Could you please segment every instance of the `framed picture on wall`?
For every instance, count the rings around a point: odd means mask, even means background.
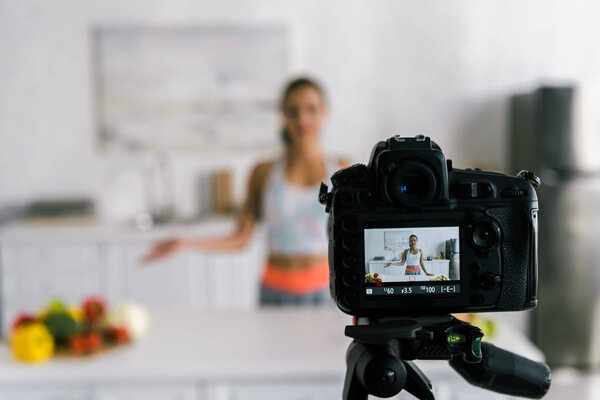
[[[226,148],[253,148],[278,145],[278,121],[277,98],[289,71],[288,64],[289,42],[286,26],[227,26],[156,27],[112,26],[94,28],[93,35],[96,95],[96,115],[99,142],[103,150],[118,151],[166,149],[171,150],[216,150]]]

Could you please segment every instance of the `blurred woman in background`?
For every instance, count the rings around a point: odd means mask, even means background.
[[[208,239],[176,239],[157,243],[143,261],[148,262],[164,258],[182,249],[197,249],[222,251],[243,249],[249,242],[257,224],[264,223],[267,229],[268,257],[261,281],[260,305],[317,305],[329,301],[328,288],[329,278],[328,259],[327,216],[322,205],[317,202],[320,183],[326,180],[336,171],[347,165],[343,161],[331,159],[325,156],[320,144],[320,139],[327,112],[325,94],[321,86],[313,80],[306,78],[299,78],[288,83],[283,92],[280,103],[280,107],[283,123],[282,137],[285,147],[282,157],[276,160],[259,163],[254,168],[250,176],[246,199],[238,219],[237,229],[230,236]]]

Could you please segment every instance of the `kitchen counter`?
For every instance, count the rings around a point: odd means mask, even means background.
[[[406,279],[405,271],[407,266],[391,265],[386,267],[387,264],[394,262],[398,262],[398,260],[385,260],[381,261],[370,261],[367,263],[368,267],[368,273],[372,274],[377,273],[384,278],[392,279],[392,281],[428,281],[432,278],[422,273],[419,275],[413,275]],[[427,271],[435,276],[442,276],[449,277],[449,266],[450,260],[442,259],[435,259],[431,260],[423,260],[423,262]]]
[[[102,222],[92,222],[83,224],[37,223],[23,221],[0,225],[0,242],[18,241],[53,242],[62,241],[71,243],[76,242],[113,240],[138,241],[143,240],[148,241],[171,237],[188,237],[193,235],[204,236],[209,236],[227,233],[236,226],[233,218],[221,217],[213,217],[207,219],[186,223],[174,223],[157,225],[147,230],[140,230],[132,224],[114,224]]]
[[[351,318],[335,310],[266,310],[253,312],[177,313],[173,312],[155,313],[149,333],[137,343],[116,348],[89,357],[57,357],[38,365],[24,364],[14,361],[7,346],[2,346],[0,352],[0,384],[24,384],[87,381],[118,381],[134,379],[165,380],[179,379],[208,381],[296,377],[326,379],[342,379],[345,353],[349,340],[343,333],[344,327],[351,322]]]
[[[200,394],[173,398],[197,399],[296,398],[284,393],[306,390],[313,394],[297,398],[318,399],[340,398],[345,370],[345,353],[350,340],[343,335],[344,328],[352,319],[333,308],[329,309],[263,309],[251,312],[155,313],[149,334],[137,343],[85,358],[61,357],[36,366],[15,362],[5,345],[0,348],[0,399],[4,389],[18,387],[34,388],[46,385],[75,385],[98,388],[108,385],[136,383],[143,386],[145,381],[154,385],[192,382],[203,387]],[[476,399],[505,399],[509,398],[471,387],[451,369],[445,361],[420,361],[419,365],[441,391],[476,393]],[[527,357],[539,360],[544,357],[521,333],[506,326],[500,326],[495,343]],[[274,393],[273,385],[279,385],[273,398],[264,393]],[[126,399],[139,397],[93,397]],[[256,397],[245,397],[246,393],[255,393]]]

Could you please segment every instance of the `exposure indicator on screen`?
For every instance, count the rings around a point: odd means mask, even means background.
[[[392,286],[370,287],[365,289],[367,295],[417,295],[424,294],[428,295],[435,294],[456,294],[460,293],[460,284],[449,284],[447,285],[422,285],[400,286]]]

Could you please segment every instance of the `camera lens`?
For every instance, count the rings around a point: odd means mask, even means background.
[[[410,161],[404,163],[394,171],[388,183],[388,189],[394,201],[406,206],[413,207],[427,205],[433,201],[438,190],[436,176],[432,169],[424,163],[415,161]]]

